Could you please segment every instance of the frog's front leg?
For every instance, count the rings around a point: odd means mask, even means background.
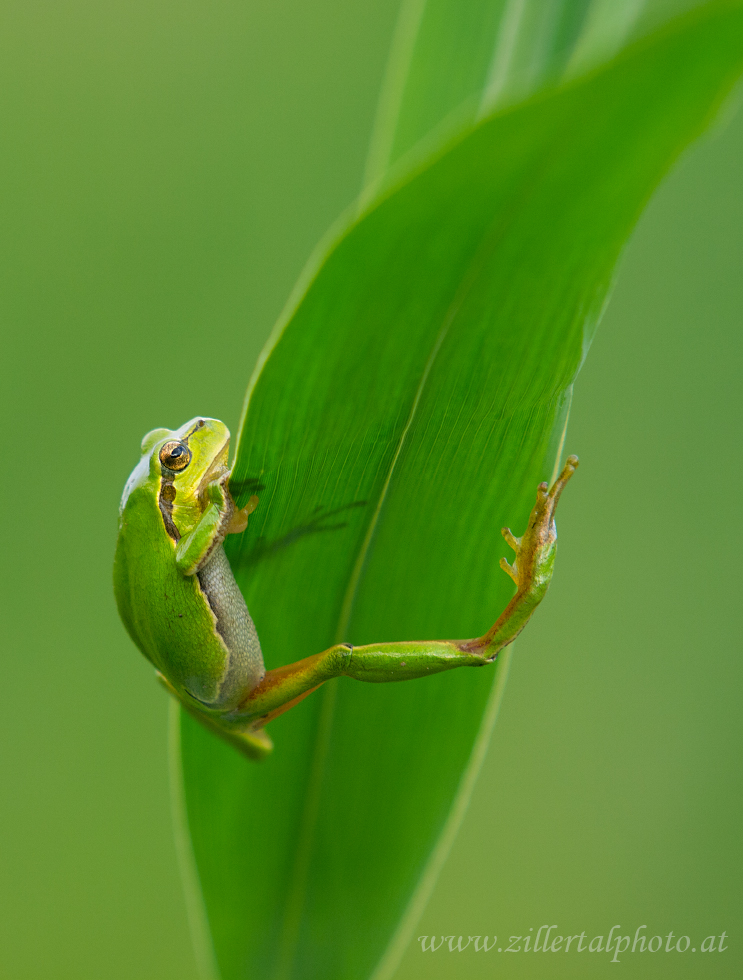
[[[206,564],[214,549],[220,545],[227,534],[242,532],[247,525],[249,514],[254,511],[258,503],[258,496],[251,497],[246,506],[239,510],[235,506],[224,484],[217,480],[208,485],[205,491],[206,507],[200,519],[192,531],[179,540],[176,549],[176,566],[186,576],[193,575]]]
[[[298,662],[267,672],[261,683],[250,691],[235,712],[223,719],[226,729],[256,733],[262,726],[292,706],[324,682],[334,677],[345,676],[368,682],[385,682],[409,680],[464,666],[483,666],[494,661],[499,651],[515,639],[545,595],[552,576],[556,550],[555,510],[562,491],[578,465],[578,457],[570,456],[562,472],[550,490],[545,482],[538,487],[537,500],[524,535],[518,539],[506,528],[503,535],[517,554],[512,566],[502,559],[501,565],[516,582],[516,593],[494,625],[484,636],[471,640],[409,641],[355,646],[340,644]]]

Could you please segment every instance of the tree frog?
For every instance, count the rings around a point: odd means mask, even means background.
[[[482,637],[467,640],[409,641],[354,646],[346,642],[294,663],[266,672],[257,633],[222,546],[227,534],[243,532],[259,498],[253,496],[241,510],[230,497],[228,456],[230,432],[220,420],[197,417],[176,430],[156,429],[143,436],[140,459],[127,482],[122,496],[114,572],[114,587],[120,615],[135,644],[155,667],[160,680],[193,716],[252,759],[262,759],[273,747],[264,725],[330,679],[341,675],[368,682],[387,682],[413,679],[463,666],[482,666],[493,663],[499,651],[516,638],[545,594],[552,576],[556,549],[555,509],[561,492],[579,463],[572,455],[551,489],[541,483],[525,534],[517,539],[508,528],[502,532],[516,554],[512,565],[502,558],[501,565],[516,583],[516,593],[494,624]]]

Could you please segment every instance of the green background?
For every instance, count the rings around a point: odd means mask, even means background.
[[[5,140],[1,203],[4,464],[2,792],[0,815],[0,978],[191,980],[195,975],[169,822],[165,699],[118,622],[109,583],[117,502],[143,432],[203,413],[236,425],[246,382],[259,348],[315,241],[358,190],[396,3],[329,0],[278,2],[14,3],[3,13],[0,98]],[[551,596],[519,644],[501,716],[468,816],[416,935],[521,934],[554,922],[558,933],[604,934],[616,923],[626,933],[647,922],[649,934],[730,935],[726,953],[626,955],[619,969],[632,977],[737,977],[741,974],[740,715],[739,641],[740,327],[743,310],[743,113],[685,157],[653,200],[628,248],[613,299],[576,387],[567,450],[579,453],[584,465],[561,506],[561,555]],[[604,954],[541,954],[425,953],[413,943],[398,977],[602,977],[617,969]]]

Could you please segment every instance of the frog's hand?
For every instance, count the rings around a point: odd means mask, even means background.
[[[289,665],[267,672],[261,683],[248,693],[234,714],[230,724],[236,724],[246,731],[266,723],[332,677],[345,676],[368,682],[385,682],[409,680],[464,666],[482,666],[494,660],[500,650],[513,641],[524,626],[545,594],[552,575],[556,548],[555,509],[562,490],[578,465],[578,459],[572,455],[551,490],[541,483],[537,492],[537,502],[531,514],[527,530],[521,539],[516,539],[508,530],[503,532],[516,553],[514,567],[507,566],[517,585],[516,594],[491,629],[482,637],[472,640],[418,641],[376,644],[354,647],[348,644],[339,644],[321,653]]]
[[[248,502],[243,508],[239,509],[235,507],[234,512],[226,528],[226,534],[235,534],[240,533],[247,528],[249,515],[255,510],[259,502],[258,496],[252,495]]]

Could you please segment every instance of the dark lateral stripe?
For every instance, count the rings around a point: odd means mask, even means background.
[[[161,466],[161,484],[158,496],[158,504],[166,531],[171,538],[177,542],[180,538],[180,533],[173,520],[172,514],[176,493],[174,483],[174,472],[164,466]],[[181,441],[188,446],[188,439],[205,424],[203,420],[199,420]]]
[[[190,438],[194,433],[204,426],[204,420],[199,420],[196,424],[186,435],[182,441],[187,445]]]
[[[180,534],[173,520],[172,514],[174,501],[176,494],[172,476],[164,466],[162,469],[161,484],[158,496],[158,504],[166,531],[171,538],[177,542],[180,538]]]

